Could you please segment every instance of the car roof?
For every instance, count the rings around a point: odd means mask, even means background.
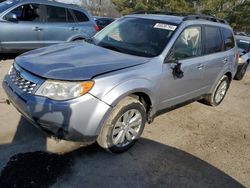
[[[194,24],[206,24],[215,26],[227,28],[231,30],[233,30],[232,29],[226,21],[221,19],[216,18],[211,16],[203,15],[195,15],[197,14],[192,15],[192,14],[166,13],[157,12],[156,14],[152,13],[142,13],[138,12],[140,13],[133,13],[127,16],[128,17],[140,18],[157,20],[162,21],[164,21],[178,25],[182,24],[181,23],[190,21],[191,22]]]
[[[8,0],[10,1],[16,3],[14,4],[21,3],[31,3],[44,4],[57,6],[61,6],[69,8],[76,9],[81,11],[85,10],[86,11],[85,9],[77,5],[73,4],[69,4],[65,3],[52,0],[38,0],[40,1],[36,0]]]
[[[154,14],[132,14],[124,17],[132,17],[137,18],[150,19],[155,20],[164,21],[177,24],[178,25],[183,22],[183,17],[179,16],[166,15]]]
[[[97,20],[95,21],[100,20],[104,20],[115,21],[115,19],[110,17],[106,17],[94,16],[94,20]]]
[[[246,36],[239,35],[235,35],[235,38],[238,39],[243,40],[250,41],[250,37]]]

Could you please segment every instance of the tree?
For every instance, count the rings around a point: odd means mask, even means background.
[[[142,11],[140,10],[149,11],[160,11],[177,12],[185,12],[191,8],[188,7],[188,3],[187,5],[186,0],[178,0],[180,1],[174,0],[113,0],[113,2],[117,8],[123,15],[131,13],[137,11]]]
[[[212,15],[219,18],[226,19],[234,29],[239,31],[243,31],[250,34],[250,26],[249,24],[250,16],[249,12],[250,8],[250,1],[248,0],[202,0],[201,3],[202,8],[201,11],[202,13]]]
[[[228,16],[227,14],[227,19],[233,28],[238,31],[243,31],[249,34],[250,34],[250,16],[249,12],[250,8],[250,2],[246,2],[246,3],[239,5],[233,8],[233,10],[229,12]]]
[[[141,11],[142,10],[147,11],[151,10],[182,13],[192,13],[205,14],[209,15],[228,20],[231,25],[238,31],[244,31],[250,34],[249,24],[250,16],[249,12],[250,8],[250,0],[195,0],[197,1],[191,0],[114,0],[112,1],[120,13],[124,15],[137,11]]]

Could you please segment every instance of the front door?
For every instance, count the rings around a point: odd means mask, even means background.
[[[61,7],[46,5],[45,23],[44,28],[43,37],[45,45],[50,45],[65,42],[69,39],[76,35],[80,32],[78,25],[70,11],[68,9]]]
[[[159,94],[160,106],[159,110],[170,107],[188,100],[199,96],[203,94],[207,86],[204,83],[203,73],[204,73],[203,57],[201,57],[202,51],[202,45],[201,40],[202,36],[202,30],[200,26],[186,28],[178,38],[172,48],[171,56],[163,65],[163,69],[161,83],[160,82],[161,88]],[[183,73],[183,77],[176,77],[173,70],[177,65],[176,63],[181,63],[180,69]]]
[[[2,21],[1,26],[1,30],[0,39],[2,47],[5,51],[12,50],[10,51],[16,50],[25,51],[41,47],[43,46],[42,43],[41,33],[42,29],[42,25],[40,5],[36,4],[23,4],[6,14],[12,13],[16,15],[17,16],[17,20],[11,21],[6,20]],[[2,18],[5,19],[5,16]]]

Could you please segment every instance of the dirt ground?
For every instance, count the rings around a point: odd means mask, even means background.
[[[224,102],[220,106],[215,108],[206,106],[196,102],[163,115],[156,118],[153,124],[146,126],[143,137],[132,149],[125,153],[117,155],[107,153],[95,145],[84,147],[79,144],[62,141],[58,143],[52,139],[46,138],[44,134],[35,128],[22,118],[15,108],[4,103],[6,97],[1,86],[0,89],[0,187],[100,187],[201,187],[250,187],[250,69],[242,81],[233,81]],[[13,60],[0,61],[0,82],[7,72]]]

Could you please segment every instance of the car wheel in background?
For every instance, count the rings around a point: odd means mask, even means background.
[[[144,129],[146,121],[146,112],[145,108],[141,102],[136,99],[132,97],[126,97],[115,106],[105,123],[97,140],[98,144],[103,148],[111,152],[116,153],[120,153],[125,151],[132,147],[140,137]]]
[[[245,74],[249,64],[249,62],[245,64],[244,64],[241,69],[237,72],[234,78],[236,80],[242,80]]]

